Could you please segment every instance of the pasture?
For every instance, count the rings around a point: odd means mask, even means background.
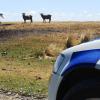
[[[35,22],[31,24],[29,23],[23,24],[25,23],[18,23],[12,22],[14,23],[2,23],[0,26],[0,89],[6,91],[11,91],[26,95],[41,94],[47,95],[48,91],[48,85],[49,77],[50,77],[53,65],[57,56],[65,47],[67,37],[71,35],[73,38],[73,45],[75,45],[80,43],[80,38],[82,34],[88,34],[91,38],[100,36],[100,22],[52,22],[51,24],[47,23],[45,23]],[[50,53],[54,54],[54,56],[49,58],[45,57],[45,50],[49,50]]]

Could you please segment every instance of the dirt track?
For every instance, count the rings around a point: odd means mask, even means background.
[[[41,96],[37,95],[33,96],[22,96],[17,93],[8,92],[4,92],[3,90],[3,93],[0,89],[0,100],[48,100],[46,96]]]

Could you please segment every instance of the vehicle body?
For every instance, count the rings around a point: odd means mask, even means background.
[[[65,50],[62,52],[60,54],[57,58],[56,63],[55,63],[53,71],[51,76],[49,88],[49,94],[48,99],[51,100],[100,100],[100,40],[95,40],[93,41],[92,41],[75,46]],[[97,99],[92,99],[95,98]]]

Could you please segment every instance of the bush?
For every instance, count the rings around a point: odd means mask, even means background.
[[[62,51],[62,48],[58,46],[56,45],[58,44],[54,44],[52,43],[46,48],[45,53],[45,55],[51,57],[56,57],[59,53],[60,52]]]
[[[65,48],[63,49],[68,48],[69,48],[73,46],[72,36],[70,36],[72,35],[68,36],[67,41],[65,44]]]
[[[34,55],[35,57],[36,58],[43,57],[44,54],[42,49],[37,49],[39,50],[36,50]]]
[[[84,43],[90,41],[90,36],[88,35],[82,35],[81,38],[80,43]]]

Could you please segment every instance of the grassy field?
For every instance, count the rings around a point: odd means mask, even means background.
[[[75,45],[79,43],[80,42],[80,38],[82,34],[88,34],[92,37],[100,35],[100,22],[82,22],[84,23],[78,22],[62,22],[56,23],[58,22],[53,23],[49,24],[38,23],[28,24],[30,23],[25,24],[21,23],[4,23],[0,25],[0,89],[2,89],[6,91],[12,91],[27,95],[38,94],[43,94],[47,95],[48,82],[52,69],[56,56],[60,53],[58,52],[62,51],[65,47],[66,41],[68,36],[72,34],[73,40],[73,44]],[[54,54],[54,57],[48,59],[44,57],[45,55],[45,50],[49,50],[50,52]]]

